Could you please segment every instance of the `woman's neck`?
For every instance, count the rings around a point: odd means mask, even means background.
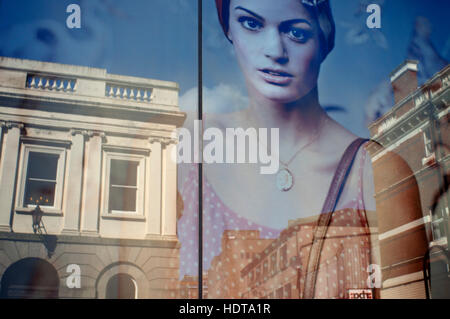
[[[325,112],[321,107],[318,101],[317,87],[312,90],[304,97],[294,102],[288,104],[275,102],[264,98],[257,94],[250,94],[250,98],[249,107],[245,110],[246,114],[246,119],[249,124],[257,128],[279,128],[279,137],[282,142],[280,146],[280,151],[283,155],[283,147],[287,150],[291,149],[300,145],[308,143],[311,138],[318,134],[317,130],[321,127],[320,124],[327,116]]]

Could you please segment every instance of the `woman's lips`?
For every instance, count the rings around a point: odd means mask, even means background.
[[[287,85],[292,81],[293,75],[290,74],[281,70],[264,69],[260,69],[259,71],[265,81],[272,84],[281,85]]]

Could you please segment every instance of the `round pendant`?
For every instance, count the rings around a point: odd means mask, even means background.
[[[277,188],[281,191],[289,191],[293,186],[294,182],[292,173],[286,168],[282,168],[277,174],[276,180],[276,184]]]

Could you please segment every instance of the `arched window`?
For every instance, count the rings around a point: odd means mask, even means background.
[[[119,273],[110,278],[107,284],[106,291],[106,299],[137,299],[137,287],[136,282],[131,276],[127,274]]]
[[[37,258],[25,258],[13,263],[5,272],[1,280],[1,287],[0,298],[58,298],[59,279],[57,272],[53,266],[45,260]]]

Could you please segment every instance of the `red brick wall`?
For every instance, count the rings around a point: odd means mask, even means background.
[[[417,89],[417,72],[408,70],[394,81],[392,84],[392,86],[394,90],[395,104],[396,104],[401,100]]]

